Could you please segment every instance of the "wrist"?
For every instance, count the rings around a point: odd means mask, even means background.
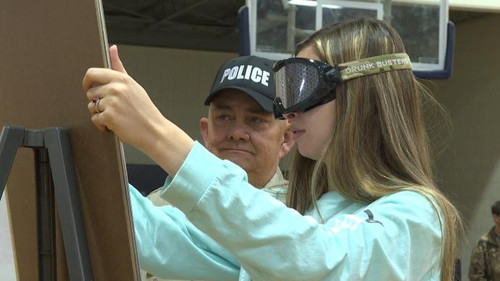
[[[194,141],[182,130],[166,118],[162,118],[160,121],[153,125],[151,136],[147,138],[142,146],[143,148],[143,152],[147,154],[150,158],[163,168],[169,175],[174,176],[186,158],[194,144]]]

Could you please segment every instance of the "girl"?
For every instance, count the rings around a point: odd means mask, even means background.
[[[291,171],[291,182],[286,206],[248,184],[244,171],[230,162],[216,158],[164,117],[152,103],[143,89],[127,75],[117,55],[116,48],[111,49],[113,69],[89,69],[83,81],[93,121],[100,130],[110,129],[122,140],[144,151],[171,175],[163,190],[163,197],[177,207],[154,208],[132,188],[131,200],[139,259],[143,268],[160,277],[202,278],[208,280],[238,280],[283,280],[452,280],[456,255],[456,243],[461,230],[461,220],[456,209],[434,185],[427,134],[424,127],[422,103],[435,102],[416,80],[400,37],[391,27],[379,20],[363,18],[334,25],[320,30],[298,45],[294,58],[277,62],[274,67],[277,88],[275,114],[289,120],[298,149]]]

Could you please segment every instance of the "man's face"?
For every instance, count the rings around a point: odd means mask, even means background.
[[[248,174],[250,183],[257,187],[262,187],[268,182],[275,172],[280,158],[287,154],[293,144],[286,120],[275,120],[273,114],[263,110],[257,102],[246,94],[238,90],[226,90],[217,94],[210,104],[208,118],[202,118],[200,122],[201,132],[207,149],[222,159],[228,159],[243,168]]]

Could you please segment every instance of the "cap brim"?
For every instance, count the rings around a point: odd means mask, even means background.
[[[268,97],[260,93],[253,90],[241,87],[234,86],[232,87],[228,87],[221,89],[219,89],[211,93],[210,94],[205,101],[205,105],[209,105],[216,95],[222,91],[230,89],[233,89],[241,91],[245,93],[254,99],[264,110],[268,112],[273,113],[273,101]]]

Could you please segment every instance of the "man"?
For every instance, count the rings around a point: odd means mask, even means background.
[[[469,275],[470,281],[500,281],[500,200],[494,203],[491,208],[492,217],[495,224],[492,229],[481,237],[477,245],[473,250],[471,258],[471,262],[469,270]]]
[[[204,104],[209,105],[208,116],[200,119],[200,128],[204,143],[207,149],[220,158],[229,160],[241,167],[247,172],[249,182],[255,187],[264,190],[283,202],[285,201],[288,182],[284,178],[278,166],[280,159],[287,154],[293,145],[292,135],[285,120],[275,120],[273,112],[273,103],[275,88],[273,75],[271,70],[273,61],[253,56],[246,56],[229,60],[218,71],[209,94]],[[160,197],[161,188],[152,192],[148,197],[157,207],[169,204]],[[150,274],[146,274],[147,280],[160,280]]]

